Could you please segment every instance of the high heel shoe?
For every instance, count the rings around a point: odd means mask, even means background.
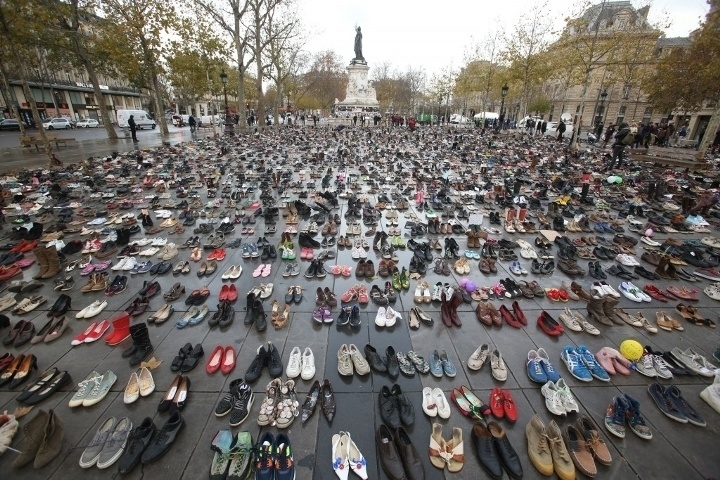
[[[182,375],[177,375],[171,384],[157,408],[158,412],[163,412],[168,411],[173,404],[174,399],[176,395],[179,390],[183,377]]]
[[[37,358],[34,354],[30,354],[24,358],[22,362],[12,378],[10,384],[10,388],[13,389],[25,382],[30,376],[30,371],[37,368]]]
[[[71,307],[71,297],[65,294],[61,294],[58,298],[55,303],[47,314],[48,317],[60,317],[64,315]]]
[[[183,409],[187,403],[190,385],[191,383],[189,377],[185,376],[181,376],[181,381],[178,387],[177,392],[175,396],[172,401],[171,409],[175,411],[179,411]]]
[[[10,382],[15,374],[19,369],[25,358],[26,355],[20,354],[10,363],[0,377],[0,387]]]

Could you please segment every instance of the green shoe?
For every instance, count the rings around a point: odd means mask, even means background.
[[[392,284],[393,288],[397,291],[400,291],[402,288],[402,284],[400,274],[399,272],[394,272],[392,276]]]
[[[253,448],[251,434],[245,430],[238,432],[234,446],[230,449],[230,465],[228,474],[225,480],[242,480],[249,477],[252,472],[251,464]]]
[[[405,267],[403,267],[402,271],[399,278],[403,290],[408,290],[410,285],[408,274],[408,273]],[[398,290],[397,287],[396,290]],[[394,287],[394,282],[393,285]]]

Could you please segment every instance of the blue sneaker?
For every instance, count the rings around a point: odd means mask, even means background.
[[[663,386],[657,383],[653,383],[648,388],[648,393],[654,401],[661,412],[670,418],[681,423],[688,423],[688,419],[678,407],[673,400],[669,398],[668,394]]]
[[[610,382],[610,377],[606,370],[598,363],[594,356],[589,350],[586,346],[582,345],[577,348],[576,352],[581,356],[583,361],[585,365],[589,370],[592,376],[597,379],[606,382]]]
[[[440,355],[436,349],[429,358],[430,373],[437,378],[441,378],[443,375],[443,368],[442,363],[440,359]]]
[[[652,439],[653,435],[640,411],[640,402],[628,394],[624,394],[626,400],[629,406],[626,417],[628,425],[633,433],[643,439],[649,440]]]
[[[455,377],[457,372],[456,368],[450,359],[449,359],[446,351],[443,349],[440,353],[440,359],[442,366],[442,368],[446,376],[451,377]]]
[[[698,426],[704,427],[708,424],[693,407],[682,397],[680,389],[674,385],[670,385],[665,391],[666,397],[670,398],[679,411],[686,417],[688,422]]]
[[[538,356],[538,352],[534,350],[530,350],[528,353],[527,370],[528,377],[535,383],[544,384],[548,382],[548,377],[543,367],[542,363],[542,359]]]
[[[548,355],[544,348],[539,348],[537,351],[538,357],[540,358],[544,372],[547,376],[547,380],[556,383],[561,378],[558,372],[551,363]]]
[[[561,353],[561,358],[565,363],[569,372],[577,379],[581,381],[588,382],[592,381],[592,375],[584,363],[581,356],[574,350],[573,346],[566,346]]]

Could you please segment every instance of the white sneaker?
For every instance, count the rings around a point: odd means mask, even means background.
[[[301,353],[300,348],[296,346],[292,350],[288,362],[286,369],[286,373],[287,377],[293,379],[300,375],[301,371]]]
[[[434,286],[433,290],[432,295],[431,297],[432,301],[441,301],[441,297],[443,289],[443,285],[439,282]]]
[[[136,267],[138,263],[136,259],[133,257],[128,257],[122,268],[122,270],[127,271],[129,271]]]
[[[383,307],[379,307],[379,309],[376,315],[375,322],[375,324],[379,327],[383,327],[387,326],[387,324],[386,309]]]
[[[555,385],[556,389],[560,396],[563,405],[565,409],[566,413],[579,412],[579,407],[564,379],[560,378]]]
[[[653,240],[649,237],[645,236],[642,236],[640,240],[642,242],[650,246],[654,246],[656,247],[661,245],[660,243]]]
[[[639,291],[637,288],[633,288],[629,282],[622,282],[619,287],[620,292],[627,298],[633,301],[638,303],[642,303],[643,301],[642,297],[639,295]]]
[[[339,349],[337,354],[338,362],[338,373],[343,376],[352,376],[354,372],[353,364],[351,360],[347,344],[343,344]]]
[[[653,367],[656,372],[658,377],[665,379],[669,379],[673,378],[673,375],[664,359],[658,355],[652,355],[653,359]]]
[[[437,415],[444,419],[449,418],[451,412],[450,407],[445,396],[443,392],[440,388],[434,388],[432,391],[432,397],[435,403]]]
[[[555,415],[564,416],[567,414],[565,407],[562,400],[562,397],[554,382],[549,381],[541,387],[541,392],[545,398],[545,403],[548,410]]]
[[[111,267],[111,270],[115,271],[122,270],[124,267],[128,259],[128,257],[122,257],[118,263]]]
[[[601,282],[597,282],[593,285],[598,285],[601,289],[602,292],[606,295],[611,295],[617,297],[615,298],[619,298],[622,296],[615,289],[605,282],[603,281]]]
[[[386,327],[390,327],[394,326],[398,319],[402,320],[401,319],[401,315],[390,307],[387,307],[386,311],[385,312],[386,320],[385,325]]]
[[[635,367],[638,372],[648,377],[653,378],[657,377],[658,373],[654,367],[653,356],[647,353],[642,356],[640,360],[636,362]]]
[[[304,351],[302,357],[301,378],[304,380],[308,380],[312,379],[315,375],[316,371],[314,359],[314,355],[311,349],[308,346]]]
[[[560,320],[564,323],[566,327],[570,330],[578,332],[583,330],[582,326],[578,322],[575,318],[570,310],[566,307],[564,311],[559,316]]]

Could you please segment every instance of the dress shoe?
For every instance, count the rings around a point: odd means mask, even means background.
[[[379,401],[380,415],[383,421],[393,429],[395,429],[401,426],[401,420],[399,403],[397,398],[387,386],[383,386],[379,395]]]
[[[391,394],[397,399],[397,403],[401,420],[404,425],[409,426],[413,424],[415,419],[415,415],[414,408],[407,396],[401,389],[399,385],[396,384],[391,387]]]
[[[523,469],[519,457],[509,441],[503,428],[497,423],[493,421],[488,423],[488,430],[492,436],[493,442],[503,468],[508,472],[510,478],[521,478],[523,475]]]
[[[489,429],[483,425],[478,423],[473,426],[472,433],[473,444],[481,466],[489,476],[495,480],[500,480],[503,476],[503,471],[500,458],[494,442],[494,438]]]
[[[387,426],[383,424],[378,429],[376,433],[376,441],[380,462],[383,469],[390,479],[395,480],[404,480],[407,478],[405,474],[404,467],[394,441],[390,430]]]
[[[329,380],[325,379],[322,385],[321,392],[321,404],[322,410],[328,422],[332,422],[333,419],[336,412],[336,401],[332,387]]]
[[[395,445],[396,447],[408,478],[412,480],[420,480],[425,478],[425,470],[420,455],[412,443],[407,432],[402,426],[395,430]]]
[[[366,358],[372,369],[373,370],[380,373],[384,373],[387,372],[387,367],[385,363],[372,345],[367,344],[364,349]],[[399,364],[398,367],[399,370]]]
[[[304,402],[302,406],[301,413],[301,422],[304,423],[314,414],[319,398],[321,388],[320,383],[317,379],[311,387]]]

